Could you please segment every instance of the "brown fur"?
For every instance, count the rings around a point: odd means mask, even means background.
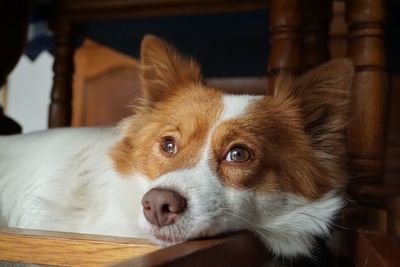
[[[141,77],[141,83],[143,87],[145,98],[151,103],[161,100],[166,95],[177,87],[189,85],[193,83],[197,83],[201,80],[200,73],[200,68],[196,62],[190,59],[185,58],[178,54],[174,47],[169,45],[157,37],[148,34],[143,40],[141,46],[141,68],[142,72]]]
[[[198,162],[200,153],[205,144],[211,126],[215,121],[220,111],[221,105],[221,95],[218,91],[208,90],[206,91],[201,89],[200,85],[193,85],[178,90],[172,95],[162,102],[150,110],[136,114],[134,117],[129,119],[129,127],[124,131],[125,138],[115,146],[111,153],[117,171],[123,174],[128,174],[134,171],[138,171],[151,179],[155,179],[162,174],[181,168],[187,168],[193,166]],[[178,152],[174,155],[166,156],[161,149],[161,145],[162,137],[172,136],[176,139]]]
[[[277,94],[274,98],[266,97],[258,103],[253,105],[245,116],[226,122],[218,128],[213,142],[214,152],[214,158],[219,158],[218,151],[224,151],[225,147],[232,143],[246,144],[253,152],[254,160],[245,164],[232,164],[223,162],[219,165],[218,172],[225,183],[231,186],[251,188],[255,191],[260,192],[284,191],[303,195],[309,198],[316,198],[331,190],[340,188],[346,182],[345,167],[345,128],[348,117],[350,89],[353,73],[353,65],[347,60],[337,60],[326,64],[306,74],[293,84],[287,83],[279,83],[277,89]]]
[[[164,173],[181,168],[193,166],[199,159],[199,155],[205,143],[209,130],[221,111],[222,103],[222,93],[209,89],[205,90],[198,80],[200,76],[197,64],[180,56],[174,49],[156,37],[152,36],[146,36],[142,44],[142,81],[145,98],[141,106],[137,108],[136,114],[123,122],[124,127],[124,138],[111,151],[111,156],[116,170],[122,174],[127,174],[138,171],[153,180]],[[177,142],[178,154],[166,156],[160,149],[162,138],[167,136],[173,136]]]

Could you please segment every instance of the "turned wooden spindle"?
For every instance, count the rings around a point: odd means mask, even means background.
[[[271,5],[270,30],[270,38],[271,46],[268,67],[269,80],[268,93],[272,94],[279,89],[274,87],[277,77],[283,77],[296,76],[300,74],[303,68],[303,43],[301,31],[302,25],[301,3],[297,0],[272,0]]]
[[[330,59],[329,42],[329,35],[330,23],[332,19],[332,0],[326,0],[322,1],[318,0],[303,0],[302,4],[304,40],[304,65],[305,69],[310,69]]]
[[[392,197],[387,199],[386,202],[386,207],[388,215],[388,233],[393,236],[394,236],[400,240],[400,196],[395,196],[397,197]]]
[[[58,127],[71,126],[71,115],[72,111],[71,107],[72,95],[72,79],[74,70],[73,57],[74,50],[72,26],[70,22],[65,20],[59,19],[61,20],[56,21],[54,27],[56,44],[55,49],[55,59],[53,67],[54,74],[52,91],[51,92],[51,101],[49,109],[49,128]]]
[[[383,180],[384,152],[386,131],[387,99],[387,80],[384,38],[385,5],[383,0],[349,0],[347,4],[347,19],[349,30],[349,39],[348,56],[353,60],[356,70],[352,93],[351,119],[348,129],[349,171],[354,184],[348,189],[359,202],[370,202],[370,198],[361,194],[367,191],[368,187],[377,184],[381,184]],[[353,192],[362,193],[357,195]]]

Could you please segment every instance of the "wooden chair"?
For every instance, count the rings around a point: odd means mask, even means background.
[[[348,56],[355,62],[356,72],[353,89],[352,112],[357,114],[348,127],[349,171],[352,179],[348,190],[355,204],[343,212],[342,224],[346,227],[341,234],[337,266],[397,266],[400,255],[400,246],[392,237],[399,234],[399,213],[398,188],[390,188],[383,183],[384,151],[386,130],[387,79],[383,32],[385,17],[385,0],[350,0],[345,3],[348,28]],[[269,94],[279,89],[273,86],[278,76],[297,76],[306,69],[328,60],[329,25],[332,11],[332,1],[306,0],[239,1],[207,0],[174,1],[160,0],[149,1],[129,0],[125,1],[89,0],[60,0],[54,27],[57,39],[55,72],[49,123],[50,127],[69,126],[71,121],[71,110],[73,62],[73,52],[72,40],[74,23],[87,18],[109,18],[115,16],[129,16],[257,9],[271,7],[271,53],[269,61]],[[116,265],[125,266],[258,266],[272,257],[253,234],[247,232],[218,237],[212,239],[187,242],[177,246],[164,249],[155,248],[144,241],[125,239],[25,231],[11,229],[0,231],[0,259],[56,265],[98,265],[129,258],[130,254],[134,258]],[[126,251],[122,256],[118,254],[119,249]],[[62,244],[65,249],[60,250]]]
[[[106,46],[87,38],[75,52],[74,59],[74,67],[73,96],[72,127],[114,125],[124,118],[132,114],[132,106],[141,95],[139,80],[140,68],[140,60],[133,57],[119,52]],[[248,94],[262,94],[266,92],[268,83],[267,75],[263,76],[247,77],[220,77],[206,78],[204,82],[213,87],[231,93],[242,93],[245,87]]]

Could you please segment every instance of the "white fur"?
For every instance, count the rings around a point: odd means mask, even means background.
[[[262,99],[262,96],[242,95],[233,95],[227,94],[223,96],[223,111],[216,124],[218,125],[221,121],[223,121],[239,117],[244,113],[249,106],[250,105],[256,101]]]
[[[176,170],[165,174],[152,181],[139,173],[135,173],[128,177],[120,177],[114,170],[107,154],[109,149],[121,137],[117,129],[103,128],[61,129],[21,136],[0,137],[0,225],[5,226],[123,236],[150,237],[159,242],[158,238],[171,240],[167,244],[179,242],[189,239],[242,229],[248,229],[257,233],[276,254],[289,256],[299,254],[308,254],[312,246],[314,235],[320,236],[328,233],[330,222],[342,203],[339,197],[333,192],[314,202],[309,201],[299,196],[286,193],[276,193],[268,195],[262,195],[250,190],[229,189],[221,181],[209,163],[213,133],[222,122],[241,116],[251,104],[261,97],[224,95],[223,100],[223,110],[216,123],[210,130],[207,141],[202,148],[200,161],[192,168]],[[141,198],[149,189],[157,187],[174,189],[187,199],[187,209],[174,224],[160,228],[149,223],[142,213]]]
[[[143,234],[138,228],[137,218],[139,217],[141,196],[146,192],[147,179],[136,175],[131,179],[121,178],[112,168],[110,160],[107,155],[109,147],[119,139],[119,133],[110,128],[82,128],[78,129],[58,129],[26,135],[0,137],[0,216],[2,224],[11,227],[16,227],[101,234],[129,236],[139,236]]]

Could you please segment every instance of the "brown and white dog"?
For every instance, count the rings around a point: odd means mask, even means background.
[[[344,130],[348,116],[349,90],[353,75],[353,65],[345,59],[331,61],[309,72],[293,83],[279,83],[275,97],[225,94],[201,83],[200,68],[195,62],[180,55],[170,46],[154,36],[145,36],[141,49],[141,82],[145,97],[132,116],[123,120],[117,128],[93,128],[57,129],[25,135],[0,137],[0,224],[4,226],[138,237],[149,237],[165,246],[191,239],[244,229],[254,231],[273,252],[281,256],[309,255],[315,238],[328,235],[332,221],[344,202],[340,191],[346,183]]]

